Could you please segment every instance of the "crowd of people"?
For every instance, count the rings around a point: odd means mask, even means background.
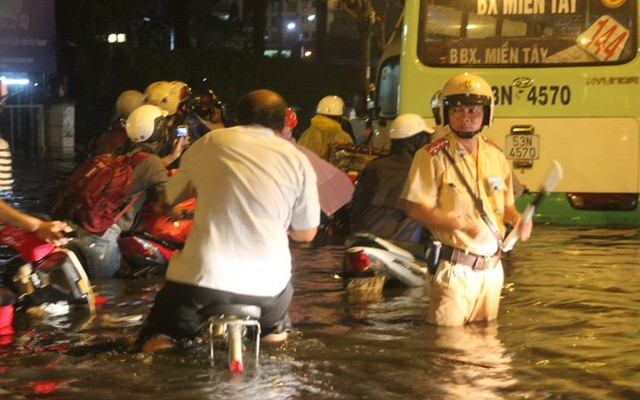
[[[155,200],[157,210],[169,215],[180,215],[179,203],[188,198],[196,198],[194,223],[183,247],[169,262],[166,279],[141,330],[137,344],[143,351],[157,351],[195,338],[205,322],[202,310],[209,305],[239,303],[260,305],[263,340],[284,341],[292,325],[287,312],[292,299],[290,242],[312,242],[324,215],[335,212],[335,203],[328,212],[321,182],[335,145],[357,144],[345,114],[345,102],[337,95],[322,97],[308,127],[296,141],[292,132],[298,119],[281,94],[266,89],[251,91],[238,100],[236,122],[224,120],[224,103],[207,89],[193,93],[187,84],[177,81],[152,82],[143,93],[132,89],[121,93],[116,102],[116,119],[106,132],[91,142],[88,154],[126,154],[134,160],[132,182],[125,197],[126,211],[103,233],[90,232],[74,219],[46,222],[23,215],[0,202],[0,219],[36,232],[41,238],[59,244],[67,230],[75,229],[79,236],[68,245],[84,257],[90,278],[111,278],[117,275],[120,258],[117,239],[121,232],[132,228],[144,202]],[[400,114],[390,125],[389,135],[391,144],[389,154],[369,162],[354,185],[343,171],[338,171],[339,181],[344,187],[339,205],[351,204],[350,222],[352,231],[367,231],[388,239],[418,243],[436,239],[443,245],[435,273],[427,276],[431,306],[427,321],[439,325],[453,326],[496,319],[503,278],[500,251],[506,223],[518,228],[522,241],[531,236],[531,220],[522,223],[514,204],[513,175],[502,150],[479,134],[493,119],[494,103],[490,85],[478,75],[464,74],[452,77],[431,101],[437,129],[427,126],[422,115]]]

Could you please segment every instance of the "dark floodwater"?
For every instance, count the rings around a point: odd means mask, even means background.
[[[506,277],[500,316],[496,324],[440,329],[424,324],[428,303],[423,288],[387,288],[379,298],[359,299],[347,295],[337,274],[341,268],[343,248],[335,245],[313,249],[294,248],[294,284],[296,292],[290,312],[296,330],[284,346],[263,346],[259,366],[236,378],[221,367],[208,366],[206,344],[199,344],[182,354],[148,356],[128,353],[125,346],[134,338],[140,319],[147,311],[162,279],[94,281],[97,293],[109,299],[92,318],[80,309],[65,317],[45,318],[17,315],[15,335],[0,344],[0,398],[97,399],[399,399],[640,399],[640,230],[537,226],[530,242],[519,244],[505,263]],[[29,211],[44,211],[57,183],[70,170],[69,163],[37,161],[16,164],[17,191],[11,202]]]

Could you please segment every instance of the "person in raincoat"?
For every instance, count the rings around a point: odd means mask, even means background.
[[[311,150],[324,160],[330,161],[331,157],[330,151],[335,145],[342,144],[354,144],[352,137],[342,129],[341,120],[344,110],[344,102],[339,96],[331,95],[321,99],[317,106],[316,115],[312,117],[310,127],[301,134],[299,144]]]

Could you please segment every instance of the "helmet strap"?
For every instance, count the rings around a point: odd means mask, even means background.
[[[482,131],[482,128],[476,131],[468,132],[460,132],[456,130],[455,130],[449,126],[450,130],[457,136],[460,138],[465,139],[469,139],[476,135],[477,134]]]

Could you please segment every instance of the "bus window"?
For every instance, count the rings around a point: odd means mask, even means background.
[[[504,0],[421,0],[418,53],[421,63],[431,66],[525,67],[536,66],[615,64],[629,62],[635,55],[637,32],[637,1],[584,1],[534,0],[528,1]]]

